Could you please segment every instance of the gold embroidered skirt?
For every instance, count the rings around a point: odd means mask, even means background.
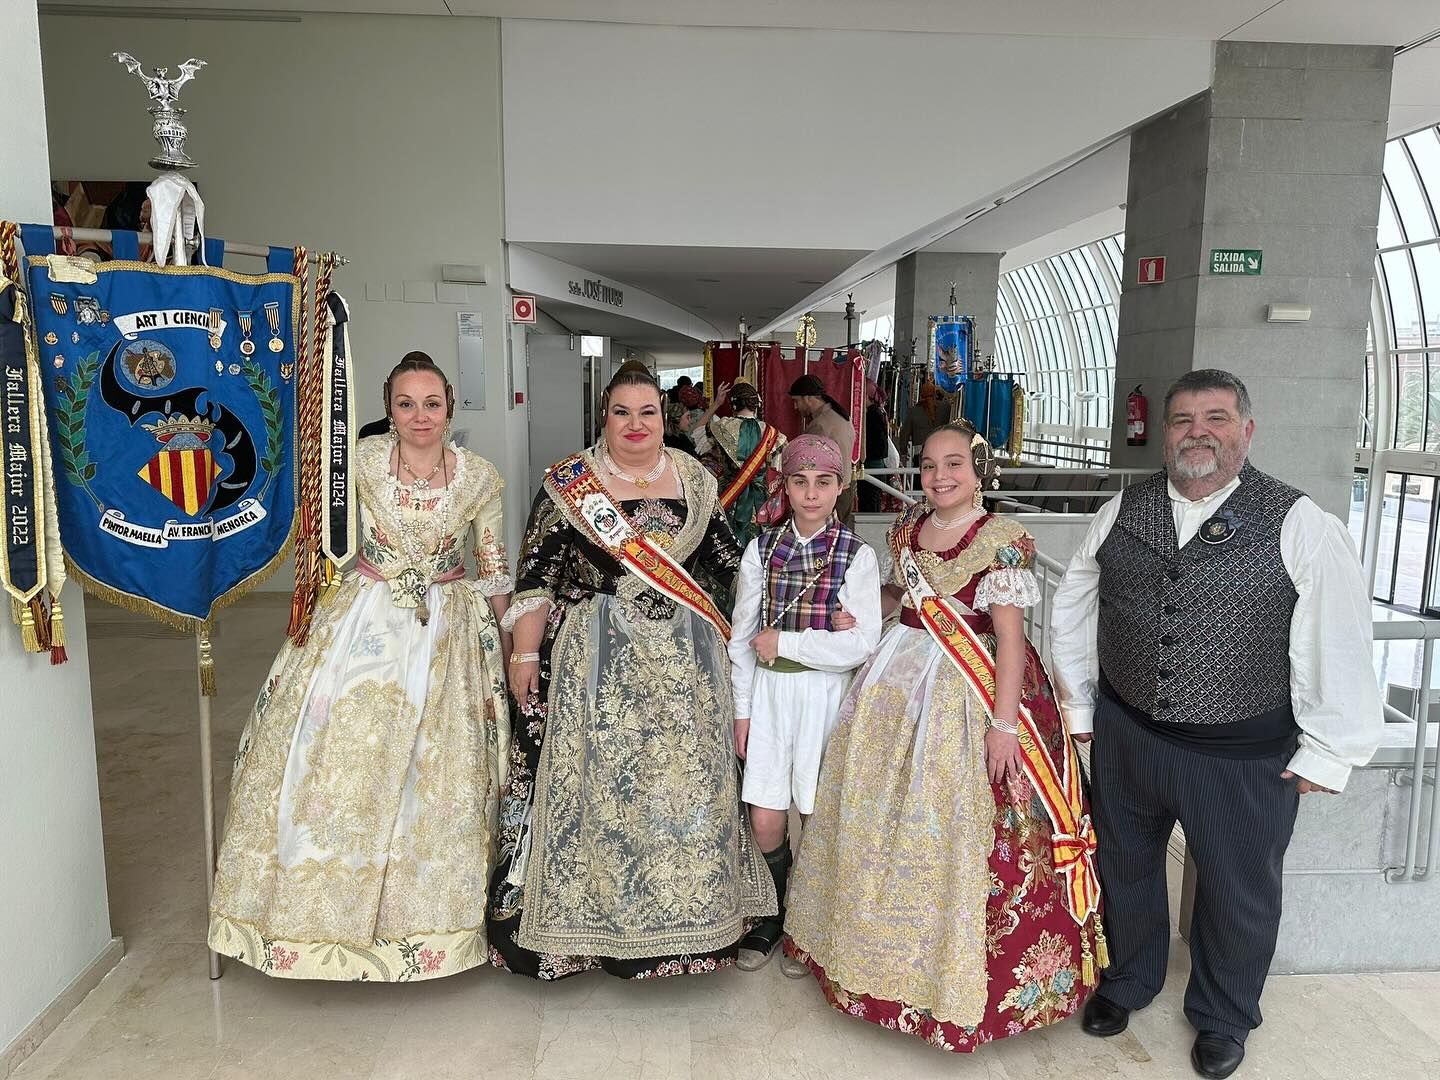
[[[307,645],[282,648],[241,738],[211,913],[209,946],[272,975],[296,978],[401,981],[451,975],[486,962],[485,905],[508,728],[499,634],[486,598],[468,581],[430,586],[430,624],[422,627],[413,610],[395,608],[385,583],[352,578],[319,610]]]

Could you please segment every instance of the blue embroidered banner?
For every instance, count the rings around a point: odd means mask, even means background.
[[[61,537],[72,568],[101,597],[186,628],[209,620],[217,606],[261,581],[283,559],[296,517],[294,433],[298,283],[288,271],[245,276],[214,266],[163,267],[129,260],[96,263],[53,255],[53,234],[47,226],[22,229],[56,474],[55,487]],[[275,249],[271,270],[289,265],[289,249]],[[130,234],[115,233],[117,254]],[[221,245],[211,244],[208,253],[214,259]]]
[[[974,321],[971,316],[931,316],[929,320],[930,346],[935,382],[943,393],[956,393],[969,377],[973,365]]]

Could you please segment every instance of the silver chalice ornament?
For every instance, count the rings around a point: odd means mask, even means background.
[[[113,56],[144,83],[154,104],[148,110],[154,118],[152,133],[161,148],[160,153],[149,160],[150,166],[165,170],[179,170],[193,168],[196,164],[183,150],[188,131],[180,119],[187,111],[178,105],[179,90],[208,62],[192,58],[179,65],[179,75],[173,79],[167,78],[168,67],[157,67],[149,76],[145,73],[142,64],[127,52],[115,52]]]

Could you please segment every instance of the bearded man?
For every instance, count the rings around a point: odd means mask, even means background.
[[[1283,862],[1302,793],[1342,791],[1352,767],[1366,763],[1378,745],[1384,718],[1371,660],[1371,612],[1355,551],[1345,526],[1301,493],[1246,463],[1254,427],[1248,391],[1235,375],[1212,369],[1190,372],[1173,385],[1164,400],[1165,470],[1125,490],[1099,513],[1054,599],[1052,669],[1058,698],[1076,741],[1092,741],[1093,804],[1111,962],[1083,1013],[1084,1030],[1110,1037],[1126,1029],[1131,1011],[1149,1005],[1164,984],[1170,932],[1166,871],[1167,843],[1178,820],[1197,871],[1185,1015],[1197,1032],[1190,1059],[1200,1076],[1227,1078],[1243,1061],[1246,1036],[1261,1023],[1259,1003],[1280,925]]]

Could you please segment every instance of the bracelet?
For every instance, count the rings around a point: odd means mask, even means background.
[[[534,662],[539,662],[541,655],[537,652],[529,653],[514,653],[508,662],[513,665]]]
[[[1007,734],[1015,735],[1019,735],[1019,729],[1018,722],[1008,722],[1000,720],[998,717],[992,717],[990,723],[990,727]]]

